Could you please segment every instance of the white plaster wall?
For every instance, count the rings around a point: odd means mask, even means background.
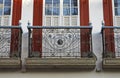
[[[33,0],[23,0],[22,3],[22,14],[21,21],[24,32],[28,32],[27,27],[28,20],[31,24],[32,26],[33,20]]]
[[[23,32],[22,37],[22,51],[21,55],[22,65],[22,69],[24,72],[25,65],[24,67],[25,63],[25,58],[29,57],[28,56],[28,32],[27,25],[28,27],[28,22],[30,22],[32,26],[33,18],[33,0],[23,0],[22,3],[22,12],[21,23],[23,24],[21,24]]]
[[[103,0],[88,0],[90,1],[89,4],[90,16],[90,20],[92,24],[93,28],[92,32],[93,36],[92,34],[93,38],[92,36],[93,47],[93,51],[97,57],[96,67],[99,71],[101,69],[102,59],[102,51],[103,53],[102,48],[102,37],[100,32],[101,30],[103,18]]]

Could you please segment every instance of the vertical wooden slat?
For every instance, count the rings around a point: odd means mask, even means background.
[[[107,57],[114,57],[115,55],[115,51],[114,38],[114,33],[112,29],[106,29],[105,32],[105,52]],[[112,5],[112,0],[103,0],[103,8],[104,16],[105,26],[113,26],[113,18]]]
[[[18,48],[20,48],[19,44],[20,46],[20,36],[19,38],[20,34],[20,31],[17,29],[12,29],[11,34],[11,51],[10,49],[11,53],[11,56],[18,56],[19,54],[20,49]],[[19,25],[19,21],[21,18],[22,4],[22,0],[13,0],[13,6],[12,19],[12,25],[14,26],[18,26]]]
[[[89,30],[85,29],[81,29],[80,31],[82,32],[80,32],[81,36],[80,39],[81,37],[81,56],[84,57],[88,57],[88,52],[90,52],[90,43],[89,32],[90,34]],[[89,24],[89,0],[80,0],[80,25],[83,26],[88,26]]]
[[[34,29],[33,31],[32,42],[32,52],[34,52],[41,55],[39,55],[41,58],[42,54],[41,56],[42,52],[41,54],[42,50],[42,30],[38,29]],[[43,0],[34,0],[34,10],[33,21],[33,25],[36,26],[42,26],[42,17],[43,13],[42,15],[43,11],[42,13],[43,9]]]

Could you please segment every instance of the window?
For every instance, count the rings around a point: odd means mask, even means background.
[[[44,16],[45,17],[44,21],[44,25],[47,26],[75,26],[79,25],[78,20],[79,20],[78,16],[79,18],[78,9],[79,9],[78,5],[79,3],[78,2],[80,1],[76,0],[45,0],[45,5],[44,3],[45,7],[45,11]]]
[[[78,9],[77,4],[77,0],[64,0],[63,5],[64,10],[63,8],[64,11],[63,12],[64,15],[78,15]],[[70,3],[70,1],[71,1],[71,2]]]
[[[0,25],[6,26],[9,25],[10,21],[11,9],[11,0],[0,0]]]
[[[120,0],[114,0],[115,13],[116,16],[119,16],[120,14]]]
[[[60,9],[60,0],[46,0],[45,5],[45,15],[59,15]]]

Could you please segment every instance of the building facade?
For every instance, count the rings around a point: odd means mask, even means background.
[[[1,41],[0,46],[1,51],[0,55],[2,58],[7,57],[13,57],[20,56],[22,59],[36,57],[40,59],[41,58],[64,58],[79,58],[77,59],[86,58],[94,58],[94,54],[97,55],[97,59],[101,56],[104,56],[104,58],[110,57],[111,58],[119,58],[120,53],[119,42],[119,33],[118,35],[119,30],[109,29],[102,28],[105,29],[104,30],[101,38],[100,36],[98,41],[96,37],[91,36],[93,35],[101,32],[102,26],[106,26],[110,27],[119,26],[120,24],[119,22],[120,18],[120,1],[118,0],[0,0],[0,25],[3,26],[16,26],[20,25],[18,21],[21,21],[21,26],[23,30],[23,34],[24,33],[28,32],[33,34],[29,34],[29,40],[28,51],[26,51],[27,55],[23,57],[22,55],[24,55],[24,50],[19,47],[23,48],[21,43],[22,43],[20,36],[21,36],[20,31],[15,29],[9,30],[10,29],[6,30],[1,29],[0,33],[2,38],[0,40]],[[27,25],[28,21],[32,24],[29,25],[34,27],[38,26],[59,27],[72,27],[74,28],[65,28],[59,29],[55,28],[51,29],[50,28],[42,29],[32,29],[32,31],[28,31]],[[73,27],[79,27],[80,25],[84,29],[76,28]],[[33,59],[27,59],[28,62]],[[91,22],[92,24],[92,32],[91,29]],[[102,24],[102,21],[104,21],[104,24]],[[6,38],[7,42],[5,40]],[[28,67],[30,67],[29,64]],[[85,27],[87,26],[88,28]],[[3,36],[6,35],[5,37]],[[103,51],[103,55],[102,54]]]

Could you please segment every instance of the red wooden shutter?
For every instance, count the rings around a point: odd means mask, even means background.
[[[80,25],[83,26],[88,26],[89,24],[89,0],[80,0]],[[88,57],[88,52],[90,52],[90,45],[89,41],[90,43],[89,32],[90,34],[89,30],[83,29],[81,29],[81,34],[80,32],[81,36],[81,56],[84,57]]]
[[[42,50],[42,30],[38,29],[34,29],[33,31],[32,44],[32,52],[39,54],[38,53],[40,54],[41,57],[42,52],[41,54]],[[34,0],[34,10],[33,21],[33,25],[36,26],[42,26],[42,17],[43,13],[42,15],[43,5],[43,0]]]
[[[114,38],[114,34],[113,30],[107,29],[105,31],[105,50],[107,55],[111,55],[113,58],[115,55],[115,51]],[[103,8],[104,16],[105,26],[113,26],[113,19],[112,6],[112,0],[103,0]]]
[[[11,56],[15,56],[19,55],[19,54],[20,48],[19,50],[20,46],[20,36],[19,38],[20,34],[19,30],[15,29],[12,29],[11,34]],[[18,26],[19,24],[19,20],[21,20],[21,12],[22,8],[21,10],[22,4],[22,0],[13,0],[13,6],[12,19],[12,25],[14,26]]]

